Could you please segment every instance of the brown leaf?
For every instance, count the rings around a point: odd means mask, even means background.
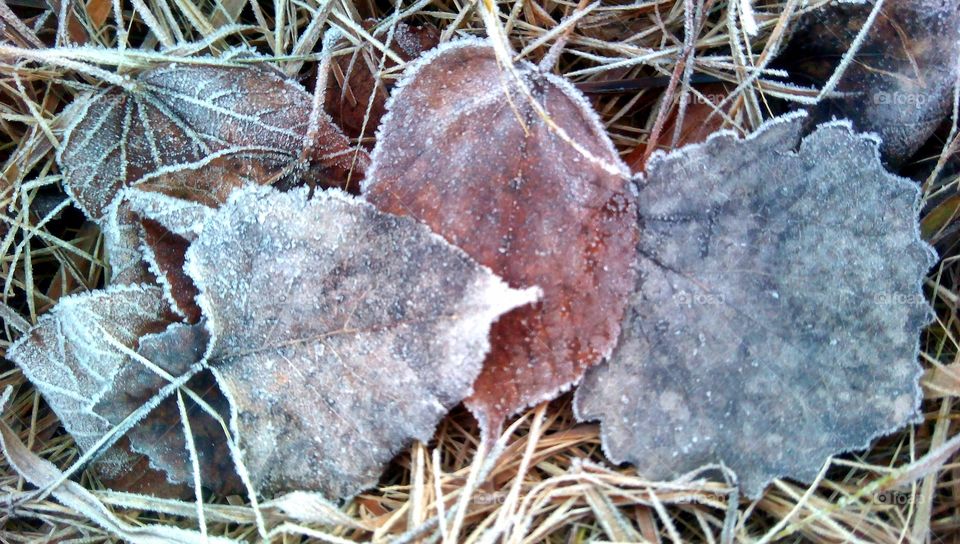
[[[193,298],[195,291],[190,289],[191,283],[182,270],[183,254],[189,241],[195,238],[205,219],[213,212],[212,208],[195,200],[173,197],[157,191],[148,183],[122,190],[109,207],[101,223],[107,260],[110,266],[109,284],[116,285],[160,282],[171,305],[177,313],[195,323],[199,316]],[[201,200],[215,202],[214,195],[206,194]],[[149,221],[151,225],[149,233],[143,224]],[[224,190],[223,199],[227,196],[226,187],[221,186]]]
[[[579,380],[584,370],[609,354],[615,344],[627,296],[634,284],[632,266],[637,237],[634,198],[627,186],[628,173],[588,103],[565,81],[523,62],[516,67],[524,84],[549,115],[549,124],[537,112],[510,73],[503,71],[487,41],[463,40],[439,47],[412,67],[393,96],[375,151],[364,195],[383,211],[414,216],[517,287],[539,284],[544,290],[543,302],[508,313],[495,324],[491,334],[493,347],[467,404],[491,434],[507,416],[531,404],[550,399]],[[558,128],[590,155],[586,156],[558,135]]]
[[[159,287],[115,286],[108,289],[64,297],[27,334],[11,347],[8,355],[43,396],[82,450],[87,452],[104,435],[157,394],[168,381],[143,364],[144,359],[175,378],[186,374],[204,355],[209,338],[202,325],[169,324],[174,317],[164,301]],[[179,409],[175,397],[167,397],[135,423],[119,441],[96,460],[97,476],[109,487],[164,496],[188,496],[193,478]],[[224,427],[187,398],[190,428],[206,486],[223,494],[241,491],[226,444]],[[200,373],[185,384],[227,421],[230,408],[209,373]]]
[[[213,207],[223,203],[232,191],[245,185],[256,184],[260,185],[279,182],[283,172],[293,164],[290,156],[265,156],[255,153],[232,153],[228,155],[216,157],[202,164],[176,169],[146,180],[134,186],[138,189],[157,192],[172,197]],[[348,153],[350,149],[338,149],[333,153]],[[334,166],[337,168],[345,168],[347,163]]]
[[[960,10],[956,2],[939,0],[888,0],[883,6],[854,60],[845,71],[836,89],[848,96],[826,99],[813,109],[812,123],[838,118],[850,119],[858,130],[878,133],[882,139],[881,151],[886,160],[898,164],[909,158],[929,137],[950,112],[960,56]],[[859,4],[839,2],[810,12],[803,18],[785,54],[790,71],[820,84],[831,76],[839,58],[848,50],[873,7],[873,2]]]
[[[120,196],[127,186],[213,207],[222,203],[233,190],[244,185],[277,182],[308,157],[314,164],[304,172],[304,180],[318,185],[345,185],[349,175],[362,175],[368,161],[362,150],[357,156],[348,141],[322,112],[314,142],[305,143],[313,98],[297,85],[267,66],[237,68],[220,66],[171,65],[142,73],[130,90],[112,87],[71,106],[70,123],[58,160],[64,172],[66,189],[86,214],[102,225],[112,284],[130,284],[154,281],[140,248],[143,235],[138,216]],[[196,314],[193,308],[185,307],[183,298],[172,298],[172,303],[186,314]],[[168,277],[168,286],[176,282]]]
[[[127,90],[113,86],[86,98],[76,106],[78,113],[69,127],[57,159],[64,173],[66,188],[82,210],[92,219],[100,220],[122,187],[146,183],[167,194],[207,202],[222,202],[231,189],[248,182],[268,183],[283,175],[303,154],[313,99],[297,84],[286,79],[269,66],[231,67],[219,65],[173,64],[141,73]],[[363,171],[364,161],[354,166],[352,147],[325,114],[319,121],[319,138],[309,146],[321,164],[312,172],[319,177],[328,174],[332,185],[343,185],[345,173],[355,167],[357,176]]]
[[[915,183],[884,171],[875,138],[853,133],[848,123],[827,123],[800,141],[805,116],[795,114],[770,121],[744,141],[728,132],[651,160],[637,199],[641,228],[637,285],[625,317],[621,341],[608,362],[590,370],[574,397],[579,420],[601,420],[604,450],[613,462],[630,461],[646,479],[674,478],[708,464],[722,463],[737,473],[740,486],[750,498],[757,498],[771,479],[786,476],[810,482],[829,455],[867,446],[872,439],[918,419],[920,367],[917,362],[919,333],[932,314],[919,286],[934,261],[933,250],[918,237],[917,215],[920,195]]]
[[[281,193],[265,187],[252,187],[236,192],[205,226],[188,251],[186,269],[200,289],[199,301],[214,340],[207,361],[236,412],[233,422],[242,460],[258,492],[269,494],[285,490],[315,490],[333,498],[349,497],[375,483],[384,465],[413,439],[429,440],[438,421],[468,394],[489,348],[488,332],[491,322],[504,312],[536,299],[536,290],[516,291],[416,221],[378,212],[372,206],[336,190],[321,191],[309,200],[303,190]]]
[[[86,11],[90,20],[94,27],[99,28],[103,26],[112,10],[112,6],[110,0],[88,0],[85,5]]]
[[[109,470],[105,470],[101,460],[94,464],[94,471],[100,483],[107,488],[120,491],[129,491],[156,497],[186,500],[192,498],[194,494],[191,488],[181,483],[171,482],[166,473],[154,465],[149,458],[143,455],[132,447],[129,437],[123,436],[106,452],[105,457],[109,459],[119,454],[120,463],[113,465]]]
[[[203,225],[215,211],[215,208],[224,202],[229,194],[224,194],[222,199],[213,201],[212,207],[195,199],[172,196],[153,190],[149,187],[140,186],[126,189],[121,198],[126,201],[129,208],[139,219],[153,221],[166,230],[190,241],[194,240],[201,230]]]
[[[189,323],[197,323],[201,317],[201,311],[195,300],[198,293],[196,286],[184,271],[185,255],[191,241],[166,229],[158,222],[148,219],[141,219],[144,256],[152,271],[163,288],[168,301],[172,301],[172,308]]]
[[[388,91],[385,81],[376,86],[376,78],[382,53],[366,42],[354,54],[336,57],[328,83],[324,108],[335,122],[350,138],[373,137],[386,111]],[[402,21],[396,24],[391,49],[404,60],[409,62],[439,43],[440,31],[430,24],[412,25]],[[363,26],[369,31],[375,26],[377,20],[367,19]],[[388,58],[385,64],[386,69],[394,67],[395,63]],[[366,125],[363,124],[369,106],[370,112]],[[382,32],[379,39],[385,39],[387,32]]]

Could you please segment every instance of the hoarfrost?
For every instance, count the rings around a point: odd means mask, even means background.
[[[133,187],[124,191],[123,197],[128,201],[129,208],[141,218],[154,221],[170,232],[189,240],[194,240],[201,230],[204,223],[214,213],[214,208],[194,200],[173,197],[157,191],[147,191]]]
[[[438,421],[468,394],[489,348],[488,327],[500,314],[537,299],[537,289],[513,290],[489,271],[415,221],[378,212],[372,206],[332,189],[309,199],[301,189],[286,194],[261,186],[237,191],[211,219],[188,251],[186,269],[200,289],[199,301],[213,338],[207,360],[236,412],[233,421],[245,465],[258,491],[267,494],[288,490],[316,490],[331,498],[349,497],[375,482],[385,464],[412,439],[429,440]]]
[[[877,139],[853,133],[848,123],[826,123],[800,142],[804,115],[789,115],[770,122],[745,141],[723,131],[704,143],[653,156],[637,200],[641,227],[639,278],[624,321],[622,339],[608,362],[589,371],[574,400],[580,420],[601,419],[604,450],[614,462],[629,461],[648,479],[672,478],[710,463],[721,462],[735,471],[746,494],[756,498],[773,478],[787,476],[810,482],[829,455],[866,446],[871,439],[917,420],[920,395],[918,354],[919,332],[932,316],[919,285],[935,259],[930,247],[920,240],[917,223],[919,192],[914,182],[887,173],[880,163]],[[610,402],[627,395],[628,403]]]
[[[637,230],[633,195],[627,188],[628,173],[591,106],[566,80],[541,72],[530,63],[517,63],[513,71],[502,68],[488,42],[468,39],[445,44],[423,55],[408,71],[394,91],[378,136],[372,165],[364,184],[364,195],[383,211],[414,216],[515,286],[540,285],[544,291],[543,303],[514,311],[497,321],[491,333],[493,348],[467,404],[491,435],[507,416],[527,406],[551,398],[578,381],[587,367],[597,363],[614,348],[627,297],[634,283],[631,267],[636,250]]]
[[[267,66],[234,67],[173,64],[141,73],[132,91],[112,87],[85,98],[68,130],[58,156],[68,191],[83,211],[92,219],[99,221],[122,187],[148,182],[162,192],[205,203],[222,201],[230,190],[248,182],[265,183],[279,176],[309,148],[320,161],[318,174],[329,178],[332,185],[342,184],[339,178],[352,169],[362,171],[364,164],[363,155],[355,165],[349,142],[321,111],[316,142],[305,142],[313,98],[298,85]]]
[[[134,349],[140,336],[163,327],[171,317],[158,287],[116,286],[108,289],[63,297],[51,311],[41,317],[33,328],[10,347],[7,357],[16,363],[45,399],[82,450],[88,450],[113,426],[93,410],[102,395],[108,395],[115,376],[129,362],[127,350]],[[100,463],[108,477],[119,476],[130,460],[116,448],[102,456]]]

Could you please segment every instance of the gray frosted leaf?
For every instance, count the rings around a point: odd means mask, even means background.
[[[914,183],[886,172],[881,165],[875,139],[853,133],[846,122],[824,124],[800,142],[801,114],[770,121],[746,141],[726,132],[651,160],[637,200],[641,232],[638,282],[625,318],[621,342],[609,361],[589,373],[574,398],[577,415],[582,420],[601,419],[604,448],[611,460],[632,462],[646,478],[670,478],[710,463],[723,462],[737,473],[742,489],[755,498],[773,478],[784,476],[810,481],[829,455],[866,446],[874,438],[916,420],[919,397],[918,335],[932,315],[919,286],[934,257],[930,248],[919,239],[917,223],[919,192]]]
[[[172,64],[141,73],[127,90],[113,86],[81,100],[58,156],[68,192],[89,217],[99,221],[121,188],[147,182],[160,192],[213,205],[224,200],[231,189],[249,183],[271,183],[305,153],[316,163],[310,173],[335,185],[342,185],[351,167],[361,173],[366,160],[361,152],[357,165],[348,140],[324,113],[320,115],[315,142],[305,143],[313,99],[303,88],[266,66],[234,67]]]
[[[162,329],[172,316],[158,287],[116,286],[108,289],[64,297],[25,335],[9,348],[7,357],[15,362],[42,395],[82,450],[87,450],[113,426],[108,421],[94,412],[93,408],[100,397],[108,391],[116,375],[129,359],[123,348],[134,350],[139,336]],[[100,466],[110,475],[117,476],[127,461],[115,450],[101,458]]]
[[[375,482],[385,464],[412,439],[428,440],[446,412],[468,395],[489,347],[488,334],[491,323],[504,312],[535,300],[537,289],[515,290],[416,221],[379,212],[368,204],[331,189],[308,199],[304,190],[284,194],[268,188],[253,187],[235,193],[207,224],[188,251],[186,269],[200,289],[199,301],[214,339],[207,359],[236,414],[234,418],[244,462],[258,491],[267,494],[290,490],[315,490],[329,497],[348,497]]]

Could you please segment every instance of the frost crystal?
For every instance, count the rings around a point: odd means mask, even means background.
[[[504,418],[525,407],[551,398],[580,380],[585,368],[597,363],[614,348],[627,297],[634,284],[631,266],[636,250],[637,231],[633,198],[627,187],[628,174],[590,104],[564,80],[523,62],[505,71],[487,41],[460,40],[426,53],[406,74],[393,94],[380,131],[364,193],[380,209],[417,218],[515,286],[540,285],[544,292],[543,303],[511,312],[496,323],[491,334],[493,348],[467,404],[482,422],[488,435],[496,432]]]
[[[215,208],[235,189],[249,183],[266,184],[286,180],[295,172],[312,185],[343,186],[350,175],[361,177],[368,161],[363,150],[353,150],[349,142],[325,113],[320,112],[310,142],[306,141],[313,98],[299,86],[265,65],[242,67],[191,65],[168,65],[139,75],[132,89],[110,88],[79,100],[70,110],[71,121],[58,157],[67,191],[82,210],[103,227],[113,284],[134,283],[151,280],[139,251],[139,226],[129,204],[118,202],[122,189],[133,185],[167,196],[166,203],[157,198],[149,204],[156,213],[160,204],[173,204],[176,212],[204,213],[200,206],[189,210],[176,203],[177,199]],[[175,219],[169,212],[156,220],[183,237],[164,221]]]
[[[829,455],[866,446],[871,439],[916,420],[919,397],[918,333],[932,316],[919,284],[935,258],[917,234],[919,191],[913,182],[889,174],[882,167],[875,138],[854,134],[847,123],[826,123],[800,142],[803,115],[790,115],[770,122],[745,141],[725,132],[670,154],[653,156],[638,198],[641,232],[638,282],[623,325],[623,338],[609,361],[588,373],[574,400],[580,420],[601,419],[604,449],[614,462],[629,461],[647,478],[671,478],[707,464],[721,462],[735,471],[748,496],[757,498],[771,479],[784,476],[810,481]]]
[[[412,439],[429,440],[438,421],[468,394],[489,346],[488,333],[491,322],[505,312],[536,299],[536,290],[514,291],[489,271],[415,221],[379,212],[370,205],[332,189],[308,199],[304,190],[282,193],[260,186],[237,191],[211,219],[187,252],[186,269],[200,289],[199,301],[213,338],[207,359],[235,412],[231,422],[243,453],[242,461],[258,490],[266,494],[289,490],[318,490],[330,497],[349,497],[375,482],[385,464]]]
[[[128,201],[129,209],[142,219],[154,221],[168,231],[189,240],[194,240],[201,230],[204,223],[214,213],[214,208],[195,200],[173,197],[160,192],[143,190],[134,187],[124,191],[122,198]],[[222,196],[227,198],[228,193]],[[220,203],[216,202],[214,207]]]
[[[43,396],[81,448],[87,450],[113,426],[93,410],[94,406],[104,395],[110,395],[114,377],[129,361],[129,352],[134,349],[140,336],[163,327],[171,315],[158,287],[117,286],[109,289],[65,297],[26,334],[9,349],[7,356],[15,362]],[[110,476],[117,476],[127,462],[119,452],[113,451],[104,456],[101,463]]]
[[[85,99],[69,127],[58,160],[64,171],[66,187],[81,208],[91,219],[99,220],[121,187],[148,182],[162,192],[206,203],[222,201],[230,190],[248,181],[262,183],[278,174],[304,151],[312,98],[298,85],[267,66],[235,67],[175,64],[145,72],[138,77],[133,90],[111,87]],[[316,152],[328,158],[322,166],[342,170],[352,168],[349,142],[322,113]]]

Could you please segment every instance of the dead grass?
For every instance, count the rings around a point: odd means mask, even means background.
[[[758,502],[743,501],[727,485],[705,482],[696,473],[678,482],[652,482],[604,461],[596,426],[575,423],[566,397],[519,417],[503,438],[504,452],[490,467],[477,462],[478,432],[472,417],[460,409],[444,420],[430,445],[416,444],[398,458],[377,489],[364,493],[342,509],[363,526],[303,525],[279,515],[267,519],[276,542],[364,540],[487,541],[490,527],[502,529],[501,538],[515,542],[648,541],[786,541],[863,542],[939,541],[960,530],[960,463],[923,457],[957,434],[960,365],[957,361],[957,247],[949,236],[960,223],[941,206],[935,227],[944,259],[931,273],[927,288],[939,316],[925,335],[923,361],[927,369],[924,422],[878,442],[868,451],[833,459],[812,487],[778,480]],[[250,46],[273,57],[278,66],[309,81],[322,28],[337,25],[357,44],[381,39],[393,13],[389,3],[339,1],[319,6],[316,0],[247,1],[138,0],[124,3],[119,32],[111,0],[76,2],[21,0],[0,6],[6,42],[0,45],[0,154],[3,161],[1,226],[4,347],[62,295],[100,286],[105,272],[99,231],[65,201],[53,155],[61,134],[63,108],[78,92],[179,55],[219,54],[233,46]],[[601,6],[549,0],[500,3],[500,23],[523,58],[539,61],[561,34],[569,37],[556,69],[579,83],[614,91],[622,80],[644,78],[643,88],[595,95],[597,107],[624,156],[643,159],[652,140],[662,149],[683,137],[669,118],[703,93],[687,84],[691,76],[722,82],[733,92],[717,111],[726,126],[746,132],[790,103],[809,102],[817,93],[788,87],[762,73],[801,13],[822,4],[779,0],[756,5],[757,36],[737,31],[741,19],[728,17],[728,3],[706,0],[699,15],[692,0],[654,0],[642,3],[611,2]],[[6,464],[0,464],[0,488],[6,495],[0,541],[111,541],[103,529],[50,499],[29,498],[22,493],[29,488]],[[13,385],[16,395],[3,416],[29,447],[60,467],[68,467],[79,454],[47,407],[12,364],[0,365],[0,387]],[[448,0],[402,4],[402,17],[439,26],[445,38],[484,32],[480,5]],[[194,506],[141,498],[99,490],[96,495],[125,521],[197,527]],[[206,516],[210,534],[256,540],[252,511],[241,497],[207,497]],[[927,157],[909,168],[946,202],[955,192],[957,173],[951,168],[955,141],[931,143]],[[384,24],[370,35],[359,32],[361,20],[369,16],[386,17]],[[486,474],[470,498],[460,497],[472,471]],[[160,42],[171,47],[165,55],[147,54]],[[53,41],[79,49],[40,49]],[[98,485],[85,473],[81,483],[97,491]],[[575,26],[562,23],[582,10]],[[389,81],[399,73],[398,67],[384,75]],[[684,36],[683,27],[699,29]]]

